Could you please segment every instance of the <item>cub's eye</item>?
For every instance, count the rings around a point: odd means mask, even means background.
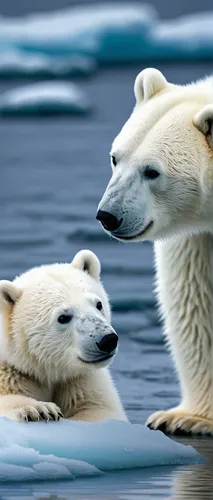
[[[155,179],[160,176],[160,175],[159,171],[154,168],[150,167],[151,166],[147,166],[144,171],[144,176],[146,179],[150,179],[151,180]]]
[[[72,319],[72,315],[70,314],[65,315],[64,313],[64,315],[60,315],[58,318],[58,323],[62,324],[62,325],[70,323],[71,319]]]
[[[101,311],[103,307],[102,302],[100,301],[98,301],[96,307],[99,311]]]
[[[115,165],[116,167],[117,163],[115,156],[111,156],[111,160],[114,167]]]

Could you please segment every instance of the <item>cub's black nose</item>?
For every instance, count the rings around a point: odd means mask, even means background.
[[[117,347],[118,341],[118,337],[115,333],[111,333],[111,334],[106,335],[102,338],[100,342],[97,343],[97,345],[100,351],[103,352],[108,353],[108,354],[113,351]]]
[[[114,231],[118,229],[122,223],[123,219],[118,220],[114,215],[106,211],[98,210],[97,214],[96,219],[100,221],[104,228],[109,231]]]

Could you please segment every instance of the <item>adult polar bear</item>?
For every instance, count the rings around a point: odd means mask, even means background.
[[[211,257],[213,220],[213,79],[209,78],[186,86],[178,86],[168,83],[162,74],[156,69],[146,69],[137,76],[135,83],[136,105],[132,114],[115,140],[111,150],[112,177],[100,203],[97,218],[111,235],[119,240],[133,242],[149,239],[155,242],[155,252],[157,275],[157,294],[165,324],[165,334],[174,359],[181,386],[182,400],[180,405],[167,411],[159,411],[148,418],[147,425],[154,429],[160,429],[173,433],[180,431],[203,434],[213,434],[213,302],[212,298],[213,286]]]

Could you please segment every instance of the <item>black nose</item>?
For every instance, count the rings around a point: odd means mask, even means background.
[[[109,231],[114,231],[118,229],[122,223],[123,219],[118,220],[114,215],[106,211],[98,210],[97,214],[96,219],[100,221],[105,229]]]
[[[100,342],[97,343],[97,345],[99,349],[101,352],[105,352],[109,354],[111,352],[117,347],[118,340],[118,336],[114,333],[111,333],[111,334],[106,335],[102,338]]]

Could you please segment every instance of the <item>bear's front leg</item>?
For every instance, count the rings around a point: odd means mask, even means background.
[[[57,421],[63,416],[59,407],[55,403],[39,401],[33,398],[28,397],[21,395],[14,395],[0,395],[0,416],[4,416],[16,421],[48,421],[53,420]]]
[[[178,435],[182,434],[195,435],[213,435],[213,420],[200,416],[191,414],[186,411],[180,407],[175,408],[167,411],[159,411],[153,414],[147,419],[146,426],[153,430],[159,430],[167,434],[174,434]]]
[[[60,408],[55,403],[49,402],[45,402],[45,399],[49,400],[51,396],[48,390],[43,387],[31,378],[20,373],[11,366],[10,366],[5,363],[0,364],[0,416],[9,418],[16,421],[37,421],[41,420],[45,421],[54,420],[58,420],[62,415]]]
[[[179,378],[181,393],[181,405],[168,411],[160,411],[149,417],[147,424],[151,429],[160,429],[170,433],[181,432],[196,434],[213,434],[213,307],[212,292],[213,288],[212,257],[212,235],[207,233],[188,237],[182,236],[155,243],[155,252],[157,275],[157,293],[162,316],[164,320],[164,331],[169,348],[176,366],[176,370]]]
[[[71,420],[78,421],[97,422],[110,419],[114,419],[121,420],[121,416],[112,411],[107,408],[98,408],[94,406],[93,408],[87,409],[80,411],[73,416],[72,415]]]

